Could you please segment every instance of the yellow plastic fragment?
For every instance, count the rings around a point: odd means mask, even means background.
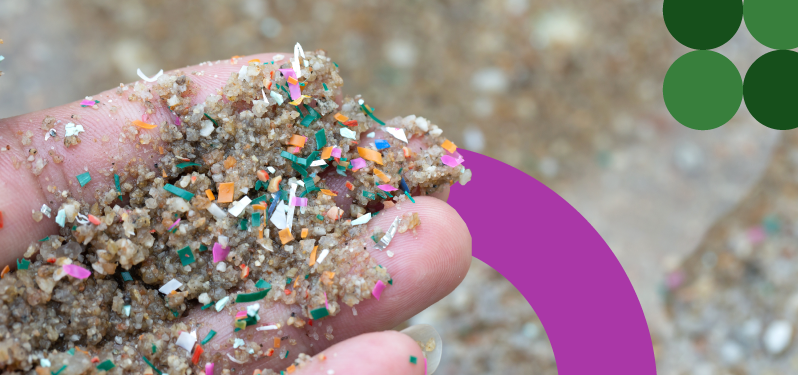
[[[286,227],[286,228],[280,231],[279,232],[279,236],[282,243],[284,245],[292,241],[294,238],[290,231],[290,228]]]
[[[218,189],[218,196],[219,194],[218,201],[220,203],[228,203],[233,201],[234,185],[233,181],[228,183],[220,183]]]
[[[291,105],[297,106],[301,103],[304,98],[310,98],[310,96],[306,95],[301,95],[300,97],[293,101],[289,102]]]
[[[379,178],[385,183],[389,183],[390,179],[387,175],[378,169],[376,168],[374,168],[374,174]]]
[[[380,165],[383,165],[382,155],[378,152],[367,148],[357,147],[358,154],[363,158],[367,160],[372,161]]]
[[[210,189],[207,189],[205,192],[209,200],[211,201],[215,200],[215,196],[214,195]]]
[[[321,155],[321,159],[323,159],[325,160],[330,158],[333,147],[323,147]]]
[[[348,121],[349,119],[348,117],[343,115],[340,113],[336,113],[334,116],[334,117],[337,121],[344,122]]]
[[[448,152],[453,153],[457,150],[457,146],[452,142],[447,139],[448,140],[445,140],[441,146],[448,151]]]
[[[156,125],[146,123],[142,121],[138,120],[133,120],[132,122],[134,125],[144,129],[153,129],[157,127]]]
[[[302,228],[301,233],[301,238],[304,239],[307,237],[308,233],[308,228]]]
[[[326,195],[333,196],[337,196],[337,194],[328,189],[320,189],[321,192]]]

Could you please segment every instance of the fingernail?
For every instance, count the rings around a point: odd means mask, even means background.
[[[409,327],[401,331],[401,332],[420,344],[423,353],[426,359],[427,374],[431,374],[435,372],[440,362],[442,351],[442,338],[433,326],[426,324],[418,324]]]

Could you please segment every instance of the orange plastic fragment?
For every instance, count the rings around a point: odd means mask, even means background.
[[[242,269],[242,273],[241,278],[244,279],[248,276],[250,272],[250,268],[246,265],[245,264],[241,264],[240,267]]]
[[[253,62],[255,62],[260,63],[261,61],[260,60],[256,58],[257,59],[252,59],[248,61],[247,60],[247,64],[249,64]]]
[[[271,356],[273,355],[274,351],[273,347],[272,349],[271,347],[266,353],[266,355],[270,357]]]
[[[196,344],[195,352],[194,353],[192,357],[192,364],[193,362],[196,366],[198,364],[200,357],[204,351],[204,350],[200,344]]]
[[[319,355],[319,359],[322,361],[326,360],[326,357],[323,353]]]
[[[340,113],[336,113],[334,116],[335,119],[343,123],[344,122],[348,121],[349,119],[347,116],[343,115]]]
[[[325,160],[330,158],[331,156],[332,151],[333,147],[325,147],[322,149],[321,158]]]
[[[214,195],[210,189],[207,189],[205,192],[209,200],[211,201],[215,200],[215,196]]]
[[[258,237],[259,239],[263,239],[263,228],[261,228],[259,229],[259,233]]]
[[[304,239],[307,237],[309,230],[308,232],[308,228],[302,228],[301,233],[301,238]]]
[[[385,183],[388,183],[390,180],[390,178],[385,174],[383,172],[376,168],[374,168],[374,174],[379,178]]]
[[[259,180],[263,182],[267,182],[269,178],[269,174],[264,170],[258,170],[257,172],[257,176]]]
[[[281,343],[281,339],[279,337],[275,337],[274,340],[274,346],[275,348],[279,348]]]
[[[348,180],[346,183],[346,187],[351,191],[353,191],[354,187],[353,184],[351,184]]]
[[[290,145],[296,146],[301,148],[304,147],[307,138],[303,136],[294,134],[289,140],[288,143]]]
[[[292,293],[289,289],[285,289],[284,291],[286,295],[290,295]]]
[[[378,152],[367,148],[357,147],[358,154],[365,159],[372,161],[380,165],[383,165],[382,155]]]
[[[235,158],[231,156],[228,156],[228,158],[224,160],[223,164],[225,168],[225,169],[229,169],[235,166],[237,162]]]
[[[167,178],[168,177],[164,169],[162,169],[162,176],[163,178]]]
[[[407,147],[403,147],[403,154],[405,158],[409,158],[411,156],[411,152]]]
[[[76,346],[75,349],[78,351],[87,355],[89,355],[89,352],[86,351]]]
[[[159,152],[162,156],[164,154],[163,147],[161,146],[159,146]]]
[[[98,218],[90,214],[88,215],[88,219],[92,224],[96,225],[100,225],[101,222],[100,221]]]
[[[294,238],[290,231],[290,228],[286,227],[286,228],[280,231],[279,232],[279,236],[282,243],[284,245],[293,240]]]
[[[267,206],[259,204],[256,204],[251,207],[255,210],[265,210]]]
[[[326,274],[329,279],[333,279],[335,275],[335,272],[325,271],[324,273]]]
[[[286,79],[286,81],[290,84],[297,85],[298,83],[297,79],[295,77],[289,76]]]
[[[4,277],[10,270],[10,268],[7,264],[0,273],[0,279]]]
[[[326,189],[320,189],[321,192],[326,195],[333,196],[337,196],[337,194],[330,190]]]
[[[290,374],[294,372],[296,368],[296,366],[292,364],[292,365],[286,368],[286,373]]]
[[[453,153],[457,150],[457,146],[453,143],[447,139],[448,140],[445,140],[441,146],[448,151],[448,152]]]
[[[240,58],[244,56],[235,55],[230,58],[230,62],[231,64],[235,64],[235,61],[233,60]]]
[[[221,203],[228,203],[233,201],[234,185],[233,181],[228,183],[220,183],[218,189],[218,196],[219,194],[218,201]]]
[[[311,266],[311,267],[315,264],[316,260],[316,255],[318,246],[315,246],[310,255],[309,262],[309,266]]]
[[[146,123],[142,121],[138,120],[133,120],[132,122],[134,125],[144,129],[153,129],[157,127],[156,125]]]
[[[98,357],[94,356],[96,357],[92,357],[91,360],[92,363],[98,363],[100,362]]]

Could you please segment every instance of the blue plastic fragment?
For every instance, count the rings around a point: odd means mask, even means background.
[[[404,179],[403,176],[401,176],[400,187],[403,191],[408,192],[409,190],[409,188]]]
[[[390,148],[390,145],[386,140],[378,139],[376,140],[375,141],[375,145],[378,150],[382,150],[385,149]]]

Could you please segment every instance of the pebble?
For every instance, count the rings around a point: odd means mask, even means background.
[[[765,347],[770,354],[775,355],[784,351],[790,343],[792,335],[793,328],[790,322],[783,320],[778,320],[769,324],[763,336],[763,342]]]

